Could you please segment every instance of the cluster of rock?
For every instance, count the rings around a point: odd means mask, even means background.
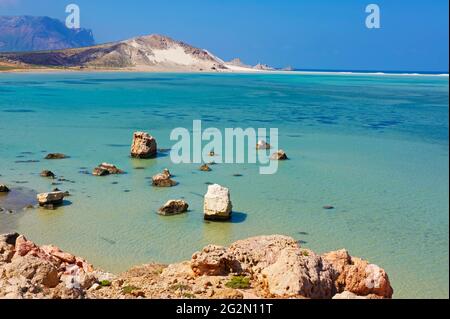
[[[256,294],[263,297],[288,298],[307,298],[322,299],[339,298],[343,292],[348,298],[350,295],[368,298],[391,298],[394,293],[385,270],[364,260],[350,256],[346,250],[331,252],[321,256],[310,250],[302,249],[294,239],[286,236],[275,235],[255,237],[235,242],[228,248],[220,246],[210,245],[193,255],[191,262],[191,267],[196,276],[226,276],[231,274],[247,276],[251,278],[252,286]]]
[[[288,160],[288,158],[286,154],[283,150],[279,150],[277,151],[271,155],[270,159],[273,160]],[[256,146],[257,151],[258,150],[267,150],[271,149],[271,145],[265,141],[263,140],[259,140]]]
[[[81,258],[62,251],[57,247],[50,245],[40,247],[34,243],[28,240],[22,235],[14,233],[10,234],[0,235],[0,298],[9,298],[13,299],[30,298],[81,298],[86,296],[86,291],[94,285],[105,278],[113,278],[113,275],[96,270],[88,262]]]
[[[319,255],[309,250],[301,248],[293,238],[279,235],[261,236],[238,241],[227,247],[208,245],[200,251],[193,254],[191,260],[169,265],[150,264],[132,268],[123,274],[116,276],[97,270],[83,259],[62,251],[54,246],[38,246],[24,237],[17,234],[0,235],[0,298],[258,298],[371,299],[392,298],[393,292],[387,274],[383,269],[362,259],[350,256],[346,249]],[[247,278],[248,286],[236,287],[228,285],[234,278]]]

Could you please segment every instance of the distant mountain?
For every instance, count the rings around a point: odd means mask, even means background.
[[[91,46],[95,44],[92,32],[86,29],[68,29],[63,22],[47,17],[17,16],[0,16],[0,52],[38,51],[39,50],[52,50]]]
[[[197,48],[161,35],[147,35],[123,41],[110,43],[89,47],[39,52],[0,53],[0,60],[31,65],[44,66],[86,68],[118,68],[139,69],[151,71],[197,71],[226,70],[227,66],[222,60],[205,50]]]

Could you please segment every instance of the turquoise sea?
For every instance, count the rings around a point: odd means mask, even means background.
[[[186,260],[197,250],[210,243],[226,245],[236,240],[255,235],[280,233],[294,237],[304,246],[319,252],[347,248],[352,255],[362,257],[385,268],[389,275],[397,298],[449,298],[449,78],[436,76],[253,74],[56,73],[52,74],[0,74],[0,182],[8,184],[14,191],[9,195],[0,197],[0,207],[20,208],[37,192],[45,192],[55,187],[72,192],[65,206],[53,211],[36,208],[10,214],[0,213],[0,233],[16,230],[40,244],[52,243],[87,259],[95,265],[109,271],[120,272],[134,265],[153,261],[166,263]],[[279,128],[279,147],[285,150],[291,160],[281,163],[276,175],[260,175],[256,164],[223,164],[212,166],[213,172],[198,172],[198,164],[173,164],[166,152],[151,160],[138,160],[128,157],[133,130],[144,130],[156,137],[160,148],[169,148],[173,145],[168,136],[176,126],[191,129],[193,119],[201,119],[204,127]],[[230,223],[203,222],[202,198],[210,181],[230,188],[235,213]],[[186,198],[191,210],[182,216],[162,217],[154,213],[167,199]],[[168,167],[180,185],[167,189],[151,188],[149,177]],[[102,162],[111,162],[125,170],[128,174],[101,178],[83,174]],[[44,168],[67,180],[58,185],[38,175]],[[69,159],[50,161],[42,159],[47,152],[60,152],[70,155]],[[323,205],[334,205],[334,210],[324,210]]]

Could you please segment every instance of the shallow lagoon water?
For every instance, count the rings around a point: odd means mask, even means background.
[[[0,74],[0,180],[12,187],[41,192],[57,187],[72,192],[65,206],[55,211],[33,209],[11,214],[0,214],[0,232],[17,230],[40,244],[51,243],[83,257],[105,270],[120,272],[134,265],[153,261],[168,263],[188,259],[193,252],[210,243],[225,244],[254,235],[279,233],[293,236],[304,246],[320,252],[344,248],[385,268],[389,275],[397,298],[416,297],[448,298],[449,264],[448,214],[449,210],[448,129],[448,77],[419,77],[347,75],[292,75],[72,73],[68,74]],[[135,160],[128,156],[133,130],[146,130],[156,137],[160,148],[169,148],[175,143],[169,140],[170,131],[178,126],[192,129],[193,119],[201,119],[203,127],[279,128],[281,146],[291,159],[281,163],[276,175],[260,175],[255,164],[221,164],[212,166],[213,172],[199,172],[197,164],[174,165],[166,153],[153,160]],[[202,218],[202,198],[211,182],[230,187],[234,209],[233,218],[229,223],[204,222]],[[162,218],[155,212],[167,199],[185,198],[191,206],[188,214]],[[82,174],[102,162],[112,162],[126,171],[125,175],[100,178]],[[151,188],[149,178],[167,166],[180,184],[170,189]],[[60,185],[51,185],[53,181],[38,176],[42,169],[49,169],[68,180]],[[49,161],[42,159],[47,152],[62,152],[69,155],[69,159]],[[333,205],[335,210],[324,210],[323,205]]]

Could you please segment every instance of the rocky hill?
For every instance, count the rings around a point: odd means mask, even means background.
[[[76,68],[91,68],[126,69],[157,71],[173,70],[184,71],[204,71],[227,70],[224,62],[207,51],[172,39],[168,37],[160,35],[147,35],[123,41],[88,47],[81,48],[49,51],[0,54],[0,61],[14,62],[18,62],[36,66],[44,66]]]
[[[47,17],[17,16],[0,16],[0,52],[38,51],[41,50],[52,50],[91,46],[95,44],[92,32],[86,29],[68,29],[61,21]]]
[[[168,265],[151,264],[135,267],[120,275],[115,275],[96,269],[84,259],[63,251],[54,246],[38,246],[21,235],[13,234],[0,235],[0,298],[62,298],[67,299],[82,298],[107,299],[144,298],[218,298],[222,299],[263,298],[358,299],[375,299],[392,298],[393,292],[387,274],[383,269],[362,259],[350,256],[346,249],[319,255],[310,250],[301,248],[293,238],[277,235],[255,237],[238,241],[227,247],[210,245],[195,253],[189,261]]]

